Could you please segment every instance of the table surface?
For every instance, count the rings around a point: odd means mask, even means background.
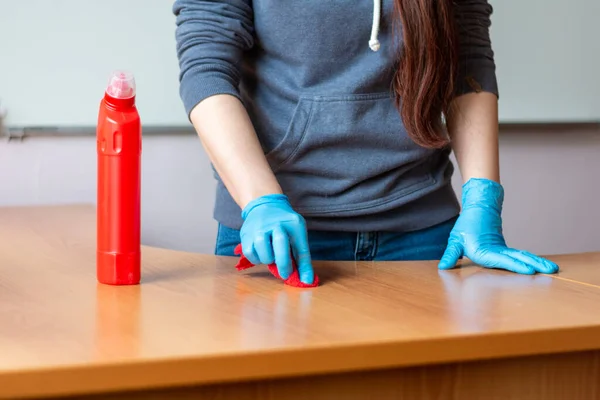
[[[560,274],[553,276],[557,279],[576,282],[600,289],[600,252],[596,252],[592,253],[568,254],[555,255],[551,258],[561,267]]]
[[[0,396],[78,393],[159,386],[233,381],[379,368],[594,349],[600,349],[600,253],[552,256],[563,269],[559,274],[526,276],[468,265],[449,271],[438,271],[435,262],[315,262],[315,270],[324,284],[314,289],[287,288],[262,266],[239,272],[234,269],[237,259],[143,247],[142,285],[117,288],[98,284],[95,277],[95,208],[85,205],[61,206],[0,208]]]

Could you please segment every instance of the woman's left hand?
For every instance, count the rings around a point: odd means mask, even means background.
[[[503,269],[522,274],[533,274],[537,272],[549,274],[558,272],[559,268],[555,263],[525,251],[507,247],[502,232],[502,224],[501,215],[504,193],[502,186],[498,183],[487,179],[478,179],[472,178],[463,186],[462,199],[462,211],[450,235],[448,245],[439,264],[439,269],[449,269],[454,268],[459,259],[463,256],[484,267]]]

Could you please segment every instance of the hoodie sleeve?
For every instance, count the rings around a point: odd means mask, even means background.
[[[172,10],[176,18],[176,29],[175,34],[177,55],[180,68],[180,95],[188,116],[193,108],[204,99],[216,94],[229,94],[239,98],[238,86],[240,81],[239,64],[245,51],[254,46],[253,33],[253,12],[250,0],[178,0],[174,2]]]
[[[458,79],[456,83],[457,95],[461,95],[467,93],[484,91],[499,95],[495,68],[494,53],[492,49],[489,29],[491,25],[491,16],[493,9],[487,0],[456,0],[454,13],[457,24],[459,40],[459,64]]]

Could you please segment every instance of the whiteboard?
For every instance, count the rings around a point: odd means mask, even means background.
[[[127,69],[135,74],[138,91],[137,102],[144,126],[189,126],[178,92],[178,66],[175,47],[175,18],[171,11],[172,0],[0,0],[0,102],[9,111],[5,122],[8,126],[31,127],[78,127],[95,125],[98,107],[109,73],[115,69]],[[596,20],[600,14],[600,0],[489,0],[494,8],[491,32],[500,89],[500,118],[502,122],[587,122],[600,120],[600,24]]]
[[[98,107],[106,86],[110,72],[115,69],[127,69],[134,73],[137,89],[136,102],[144,125],[157,125],[170,126],[189,125],[179,94],[178,76],[179,70],[175,46],[175,17],[171,10],[173,1],[163,0],[0,0],[0,99],[7,110],[6,124],[10,126],[96,126]]]
[[[492,16],[491,38],[496,60],[500,96],[499,115],[501,122],[595,122],[600,120],[600,47],[600,0],[489,0],[495,10]]]

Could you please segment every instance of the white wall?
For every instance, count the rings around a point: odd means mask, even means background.
[[[212,253],[216,225],[212,218],[214,182],[208,161],[197,137],[192,135],[144,137],[142,164],[142,241],[146,244],[177,249]],[[39,137],[10,142],[0,141],[0,205],[75,203],[79,202],[96,203],[96,147],[95,137]],[[159,204],[169,204],[160,208]]]
[[[505,234],[510,245],[545,254],[590,251],[600,251],[600,176],[600,132],[596,129],[564,129],[548,127],[530,131],[514,130],[503,132],[501,139],[502,180],[506,190],[504,217]],[[145,244],[184,250],[213,253],[216,225],[212,218],[214,183],[210,167],[198,139],[192,135],[170,136],[145,137],[143,155],[143,240]],[[0,205],[95,202],[95,139],[91,137],[75,138],[27,138],[23,141],[0,142]],[[456,173],[454,181],[456,189],[460,191],[460,176]],[[159,208],[160,203],[168,204],[167,208]]]

